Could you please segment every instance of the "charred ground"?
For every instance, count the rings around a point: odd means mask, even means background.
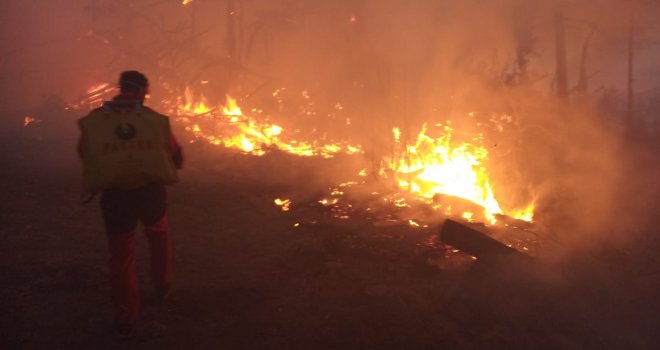
[[[273,198],[291,195],[302,197],[300,186],[323,177],[309,159],[285,156],[275,152],[259,159],[219,150],[189,146],[181,183],[169,190],[175,285],[170,299],[160,309],[150,304],[145,239],[138,239],[138,264],[144,303],[135,338],[119,343],[111,337],[106,265],[107,253],[97,202],[80,205],[79,170],[72,138],[63,140],[56,135],[74,135],[68,126],[43,128],[36,134],[17,123],[2,128],[3,164],[0,174],[3,198],[0,210],[0,293],[2,348],[19,349],[157,348],[162,349],[348,348],[559,349],[653,349],[660,343],[655,330],[659,322],[660,265],[656,218],[634,233],[636,239],[620,246],[596,242],[572,250],[555,265],[523,266],[510,261],[474,265],[469,269],[437,267],[443,252],[418,244],[429,237],[424,233],[410,233],[406,227],[374,227],[357,217],[344,221],[333,220],[318,207],[301,205],[286,214],[273,204]],[[630,162],[630,171],[657,171],[657,154],[644,146]],[[632,183],[631,194],[647,184]],[[323,167],[342,166],[329,159]],[[660,204],[657,200],[638,204],[646,206]]]

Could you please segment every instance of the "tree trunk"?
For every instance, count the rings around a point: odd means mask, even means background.
[[[452,246],[464,252],[480,259],[499,256],[513,256],[526,259],[531,257],[496,240],[489,236],[473,228],[447,218],[440,230],[440,238],[443,242]]]
[[[592,37],[595,32],[595,28],[592,28],[588,35],[583,43],[581,55],[580,59],[579,74],[579,78],[576,87],[577,92],[584,97],[586,97],[588,90],[588,83],[587,62],[587,58],[589,45]]]
[[[633,76],[634,50],[634,19],[633,10],[631,9],[629,20],[628,43],[628,66],[627,75],[628,73],[627,82],[627,98],[626,121],[627,127],[629,131],[633,131],[635,126],[634,105]]]
[[[558,0],[553,2],[554,10],[554,27],[556,55],[556,70],[555,74],[556,86],[556,96],[563,100],[568,100],[568,84],[567,67],[566,48],[565,31],[563,10],[563,6]]]

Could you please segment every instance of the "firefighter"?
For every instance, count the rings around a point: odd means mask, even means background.
[[[150,251],[150,275],[157,301],[162,301],[169,292],[171,283],[170,258],[171,252],[166,211],[166,186],[178,182],[176,171],[182,167],[182,150],[171,132],[169,119],[144,105],[144,99],[148,92],[148,81],[145,75],[137,71],[126,71],[120,74],[119,85],[120,93],[78,121],[81,132],[78,147],[83,167],[83,179],[85,190],[91,194],[101,193],[100,203],[110,253],[109,268],[112,302],[114,313],[114,331],[118,336],[125,337],[130,335],[138,315],[140,301],[135,262],[135,244],[138,221],[143,224]]]

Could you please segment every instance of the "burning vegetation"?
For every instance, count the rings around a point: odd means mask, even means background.
[[[316,201],[342,219],[364,214],[376,220],[404,222],[412,228],[434,227],[445,218],[502,227],[522,227],[550,235],[565,212],[557,206],[573,177],[562,174],[570,163],[584,157],[563,144],[583,128],[601,129],[590,138],[617,137],[619,126],[630,125],[631,106],[625,118],[604,127],[592,125],[594,115],[611,113],[597,104],[610,98],[601,90],[587,91],[589,51],[610,52],[612,44],[596,37],[595,30],[612,30],[601,23],[615,14],[606,11],[597,19],[584,14],[584,6],[545,1],[538,10],[513,0],[502,6],[488,5],[485,18],[468,3],[417,4],[413,6],[369,1],[307,4],[292,2],[273,5],[228,1],[220,7],[187,0],[154,8],[150,14],[132,12],[122,5],[99,2],[87,10],[94,14],[94,28],[86,36],[114,45],[141,52],[135,64],[153,67],[152,97],[147,102],[170,116],[192,145],[204,143],[259,157],[275,152],[310,158],[350,157],[359,164],[357,172],[336,174],[341,180]],[[588,36],[582,44],[578,84],[573,95],[569,95],[566,49],[580,40],[565,38],[566,11],[585,16],[588,26],[575,30]],[[107,22],[113,14],[133,18],[175,14],[177,29],[142,21],[130,29],[159,34],[163,40],[151,34],[137,35],[127,40],[123,30]],[[82,111],[98,106],[113,95],[113,83],[93,83],[81,98],[66,108]],[[543,8],[554,11],[552,39],[538,40],[547,32],[539,28]],[[203,29],[215,10],[226,15],[224,26]],[[616,156],[603,149],[595,157],[604,158],[604,167],[610,169]],[[533,58],[536,51],[556,54],[555,64]],[[275,203],[286,211],[300,203],[291,199],[277,199]],[[336,30],[327,38],[318,37],[327,25]],[[411,17],[418,21],[407,28],[400,27]],[[439,18],[443,18],[443,30],[434,32]],[[549,95],[543,96],[543,84],[550,84]],[[390,36],[381,35],[387,25],[392,26]],[[216,39],[223,39],[223,45],[208,46]],[[468,20],[476,26],[467,28],[460,20]],[[604,61],[593,64],[601,68],[611,63]],[[616,140],[604,148],[613,150]],[[115,28],[112,35],[104,28]]]
[[[468,222],[479,222],[494,226],[502,218],[507,225],[517,221],[532,223],[534,207],[532,198],[527,205],[519,208],[511,207],[504,211],[495,197],[488,170],[488,151],[484,144],[484,135],[480,131],[464,141],[454,140],[452,122],[447,120],[445,124],[437,123],[429,128],[426,123],[413,139],[402,139],[402,131],[398,126],[391,129],[390,153],[374,162],[375,166],[364,168],[355,174],[345,174],[347,181],[331,188],[327,196],[318,200],[319,204],[328,208],[335,218],[346,220],[352,215],[367,215],[376,221],[383,221],[407,223],[413,228],[436,226],[444,217],[456,217]],[[176,123],[189,134],[191,143],[201,142],[236,150],[246,155],[261,156],[275,150],[296,156],[330,158],[340,154],[365,158],[364,146],[344,140],[331,140],[325,137],[314,139],[297,129],[292,132],[278,125],[266,111],[256,108],[246,108],[252,112],[247,116],[234,98],[227,95],[225,105],[213,106],[203,94],[196,94],[186,85],[183,95],[173,101],[163,100],[159,103],[172,114]],[[101,106],[103,93],[110,93],[107,82],[88,88],[86,99],[69,106],[73,108]],[[364,192],[366,187],[372,189],[366,201],[373,204],[356,204],[366,199],[344,193]],[[290,211],[291,199],[277,199],[273,201],[284,211]],[[489,124],[495,132],[503,130],[508,117]],[[302,91],[303,99],[310,99],[307,91]],[[271,94],[277,99],[279,90]],[[466,117],[474,119],[474,112]]]
[[[433,227],[448,217],[492,227],[524,227],[551,236],[564,229],[563,222],[581,221],[579,211],[592,212],[598,224],[578,224],[594,232],[613,208],[604,205],[613,195],[613,179],[598,179],[592,184],[576,183],[601,172],[613,172],[618,161],[616,151],[627,129],[646,137],[656,132],[654,119],[633,101],[633,70],[655,70],[641,58],[635,67],[636,42],[654,43],[653,20],[659,11],[655,6],[640,3],[625,8],[629,21],[618,19],[618,7],[590,14],[591,3],[571,4],[560,1],[542,1],[536,9],[516,0],[482,6],[472,1],[406,4],[373,1],[305,2],[228,1],[216,4],[195,1],[163,2],[151,7],[141,1],[125,0],[117,2],[97,1],[84,9],[91,17],[90,28],[76,40],[120,55],[105,59],[111,68],[93,72],[98,81],[88,81],[83,93],[65,107],[77,114],[97,107],[116,92],[110,78],[123,65],[145,70],[152,79],[148,104],[170,116],[187,141],[232,150],[251,157],[263,157],[275,151],[305,158],[352,159],[345,171],[332,176],[339,180],[314,200],[344,219],[357,214],[409,224],[410,228]],[[578,200],[577,210],[564,206],[572,195],[596,200]],[[619,81],[629,90],[625,100],[610,84]],[[627,79],[612,76],[622,61],[628,69]],[[603,59],[626,47],[629,53],[620,60]],[[24,117],[25,128],[41,120],[37,114]],[[609,140],[597,150],[591,142],[597,139]],[[622,33],[626,28],[629,35],[608,39],[609,34]],[[595,169],[582,166],[588,162],[598,163]],[[570,73],[573,66],[580,67],[574,78]],[[286,208],[300,204],[292,198]],[[594,71],[609,72],[596,78]],[[639,86],[650,83],[640,78]]]
[[[290,297],[326,287],[343,304],[366,306],[375,298],[388,305],[414,310],[403,324],[422,315],[436,323],[439,313],[461,329],[491,330],[487,313],[513,315],[498,324],[533,324],[542,309],[549,315],[540,328],[563,324],[561,300],[538,306],[534,300],[571,298],[569,309],[583,302],[571,288],[592,269],[561,275],[540,265],[557,256],[589,260],[580,250],[609,241],[617,252],[608,268],[617,265],[625,254],[623,242],[651,235],[660,187],[657,182],[660,97],[658,55],[660,6],[651,1],[537,1],[425,0],[413,2],[369,0],[310,1],[233,0],[213,1],[80,0],[70,46],[84,52],[87,59],[54,56],[43,70],[60,69],[69,74],[54,88],[50,79],[36,79],[31,89],[48,91],[38,109],[20,111],[16,131],[30,143],[65,139],[75,143],[74,120],[118,94],[114,78],[121,70],[136,69],[150,77],[146,105],[169,116],[176,137],[183,144],[189,167],[183,172],[183,193],[196,195],[195,200],[174,204],[185,216],[198,217],[195,240],[216,248],[229,241],[235,251],[262,244],[266,253],[247,263],[232,255],[231,266],[251,266],[278,292]],[[332,331],[343,326],[335,303],[315,317]],[[280,289],[280,273],[255,265],[265,261],[269,268],[292,270],[297,283]],[[288,313],[290,325],[300,324],[294,303],[286,300],[271,313]],[[582,328],[580,315],[570,318],[563,335]],[[466,344],[430,345],[420,340],[421,348],[470,348]],[[588,291],[612,287],[600,279]],[[19,94],[7,90],[4,99],[21,101]],[[575,348],[598,348],[592,343],[575,341]],[[367,280],[366,285],[350,285],[350,276]],[[480,344],[489,345],[495,336],[484,335]],[[531,336],[521,348],[538,345]],[[27,90],[17,77],[15,91]],[[561,337],[547,342],[560,349]],[[644,285],[635,275],[624,280]],[[312,340],[288,345],[319,345]],[[410,278],[421,275],[431,286]],[[253,234],[272,228],[277,234]],[[364,340],[364,349],[380,344]],[[601,296],[609,303],[619,295]],[[652,267],[644,276],[658,276]],[[319,285],[302,285],[318,278]]]

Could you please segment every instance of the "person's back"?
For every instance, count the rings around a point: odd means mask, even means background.
[[[84,189],[91,194],[101,192],[101,205],[110,252],[109,264],[116,332],[123,336],[129,335],[137,318],[139,307],[139,292],[135,264],[135,238],[138,221],[143,223],[149,241],[151,260],[151,278],[158,298],[163,298],[169,290],[171,282],[170,269],[170,248],[166,207],[166,193],[165,186],[178,182],[176,171],[182,164],[182,151],[172,134],[168,118],[144,106],[143,102],[148,90],[148,81],[144,75],[136,71],[126,71],[120,75],[120,94],[110,101],[79,120],[81,136],[77,147],[83,164]]]
[[[171,141],[171,132],[168,118],[159,114],[135,101],[120,101],[107,101],[104,106],[93,111],[85,117],[79,120],[79,126],[82,132],[81,145],[81,155],[83,159],[83,175],[85,191],[96,193],[107,188],[133,189],[154,182],[165,184],[172,184],[178,181],[170,145]]]

